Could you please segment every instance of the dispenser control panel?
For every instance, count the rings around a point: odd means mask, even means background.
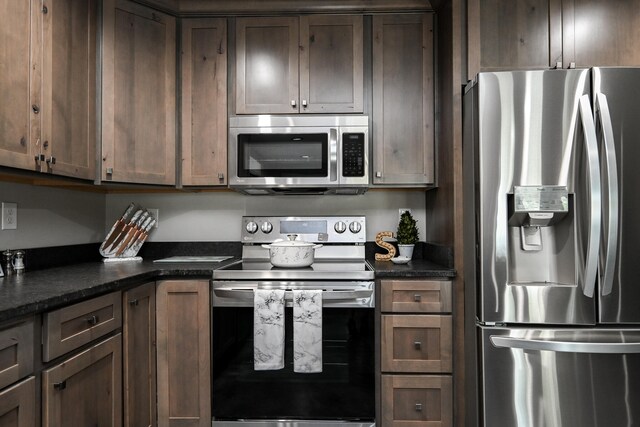
[[[561,186],[514,186],[515,212],[568,212],[569,199],[567,187]]]

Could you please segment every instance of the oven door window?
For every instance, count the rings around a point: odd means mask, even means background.
[[[315,133],[313,134],[238,134],[238,163],[237,168],[239,177],[328,177],[328,133]]]
[[[212,400],[212,417],[218,420],[261,419],[368,420],[373,420],[375,416],[374,351],[374,310],[358,308],[324,308],[323,313],[323,372],[308,374],[293,372],[292,311],[287,307],[285,314],[285,368],[280,370],[254,371],[253,342],[253,308],[213,307],[212,361],[213,387]]]

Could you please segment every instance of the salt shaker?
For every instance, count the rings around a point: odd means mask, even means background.
[[[12,265],[15,272],[19,274],[19,273],[23,273],[25,269],[24,258],[25,253],[21,250],[18,250],[14,252],[12,261]]]

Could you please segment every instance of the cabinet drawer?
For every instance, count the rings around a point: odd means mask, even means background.
[[[39,410],[39,405],[36,405],[35,377],[31,376],[25,380],[0,392],[0,426],[36,427],[36,409]]]
[[[450,281],[425,280],[383,280],[381,283],[381,307],[382,311],[391,312],[409,312],[424,313],[428,312],[435,313],[451,312],[452,306],[452,302],[451,291],[452,285]]]
[[[23,322],[12,325],[4,329],[0,330],[0,388],[3,388],[10,384],[14,383],[32,373],[34,366],[34,320],[31,318]]]
[[[44,314],[43,358],[45,362],[49,361],[118,328],[122,326],[121,300],[120,292],[115,292],[54,311]]]
[[[453,411],[452,400],[452,378],[448,376],[396,375],[382,375],[382,427],[447,427],[452,426]]]
[[[448,315],[382,315],[381,357],[382,371],[389,372],[438,373],[444,372],[450,373],[452,369],[452,318]]]

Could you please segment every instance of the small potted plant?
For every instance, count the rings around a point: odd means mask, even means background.
[[[396,238],[397,238],[400,256],[404,256],[410,259],[412,258],[414,246],[419,241],[419,231],[416,225],[416,220],[414,219],[409,211],[405,211],[401,216],[398,226]]]

